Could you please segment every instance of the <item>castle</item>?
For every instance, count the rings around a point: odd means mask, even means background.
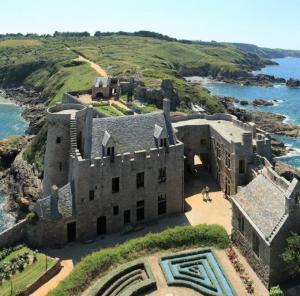
[[[298,181],[289,182],[275,174],[269,161],[272,157],[270,138],[268,134],[256,128],[255,124],[239,122],[233,115],[219,114],[210,115],[195,113],[188,115],[172,117],[170,113],[170,100],[163,99],[163,111],[145,114],[116,117],[105,117],[89,106],[83,104],[72,94],[65,94],[62,104],[49,108],[47,112],[48,128],[44,175],[44,197],[36,202],[33,209],[39,218],[36,224],[27,228],[26,238],[34,246],[61,246],[74,240],[87,241],[104,234],[129,229],[137,225],[184,211],[184,179],[187,171],[194,169],[194,155],[199,156],[203,164],[217,181],[225,195],[232,197],[233,209],[232,224],[233,230],[232,239],[240,248],[267,287],[281,280],[275,257],[283,251],[285,241],[291,230],[299,229],[300,225],[298,202],[299,198],[300,186]]]

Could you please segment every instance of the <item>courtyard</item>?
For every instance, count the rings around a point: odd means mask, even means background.
[[[210,224],[218,224],[223,226],[229,235],[231,232],[231,201],[225,198],[217,183],[207,170],[201,164],[200,160],[195,157],[195,165],[194,170],[190,172],[185,183],[185,213],[172,216],[143,225],[127,233],[116,233],[100,236],[94,241],[86,243],[80,242],[69,243],[65,248],[45,250],[47,254],[58,257],[65,260],[72,260],[75,265],[84,257],[93,252],[125,242],[130,239],[143,236],[151,232],[159,232],[171,227],[187,225]],[[158,267],[157,258],[149,258],[151,265],[154,270],[159,289],[148,296],[169,296],[184,295],[191,296],[200,294],[190,289],[175,287],[168,287],[164,278],[160,271],[156,271],[156,267]],[[242,284],[224,251],[217,251],[217,256],[231,282],[236,282],[235,287],[237,290],[242,291]],[[236,250],[239,255],[239,257],[251,279],[253,280],[256,293],[253,295],[259,295],[261,296],[268,295],[268,291],[263,285],[243,256]],[[204,201],[203,196],[201,192],[207,185],[210,189],[209,193],[210,201]]]

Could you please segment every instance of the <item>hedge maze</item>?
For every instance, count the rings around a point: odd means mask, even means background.
[[[110,273],[103,279],[101,279],[93,285],[90,289],[86,290],[83,295],[94,296],[130,296],[139,295],[144,292],[149,291],[156,289],[156,282],[154,278],[151,270],[147,262],[141,261],[136,261],[129,264],[124,265],[114,271]]]
[[[170,256],[162,257],[160,260],[160,264],[167,282],[171,286],[182,286],[193,289],[205,295],[220,296],[232,296],[236,295],[234,291],[219,265],[211,249],[204,249],[183,253],[178,253]]]

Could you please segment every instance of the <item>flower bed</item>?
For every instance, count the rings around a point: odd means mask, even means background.
[[[250,294],[254,294],[254,291],[253,282],[245,271],[245,269],[241,262],[239,261],[238,256],[232,246],[230,246],[227,250],[226,248],[226,253],[229,259],[233,265],[236,271],[239,275],[243,282],[248,293]]]

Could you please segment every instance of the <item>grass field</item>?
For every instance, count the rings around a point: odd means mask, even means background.
[[[96,110],[108,116],[121,116],[125,114],[122,113],[114,107],[112,106],[97,106],[99,107],[94,107]]]
[[[21,272],[19,272],[12,276],[11,281],[4,281],[0,289],[0,296],[11,296],[11,282],[13,289],[13,296],[22,291],[28,286],[37,280],[46,270],[46,258],[44,254],[38,253],[36,262],[28,266]],[[9,260],[15,257],[19,254],[26,252],[33,252],[25,246],[18,250],[12,253],[8,256],[3,259],[0,263],[9,262]],[[55,263],[55,259],[47,257],[47,269],[51,268]]]
[[[38,46],[42,45],[42,42],[36,39],[26,39],[20,40],[16,39],[9,39],[1,41],[0,42],[0,47],[21,47],[21,46],[25,47],[29,47]]]

